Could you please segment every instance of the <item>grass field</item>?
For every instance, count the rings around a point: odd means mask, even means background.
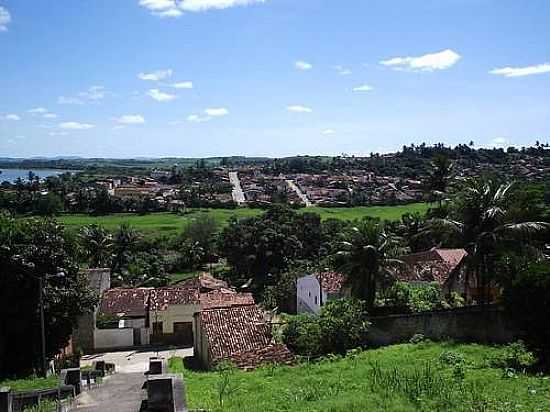
[[[59,382],[59,378],[57,375],[53,375],[47,378],[35,377],[31,377],[22,379],[8,380],[0,381],[0,387],[9,387],[15,391],[24,391],[44,389],[56,388]]]
[[[88,224],[98,223],[110,230],[114,230],[122,223],[126,222],[138,230],[148,234],[173,234],[179,232],[185,224],[201,215],[207,215],[212,217],[222,226],[226,224],[232,216],[241,218],[259,215],[264,212],[260,209],[239,208],[235,209],[191,209],[186,215],[180,215],[169,213],[154,213],[146,215],[126,214],[116,214],[96,217],[87,215],[62,215],[57,218],[70,229],[75,229]],[[332,218],[349,220],[369,216],[392,220],[399,219],[403,214],[416,212],[423,213],[430,207],[425,203],[417,203],[408,205],[397,206],[339,208],[331,208],[331,209],[315,207],[299,210],[303,212],[311,212],[319,214],[322,219]]]
[[[244,412],[249,411],[343,411],[347,412],[376,411],[550,411],[550,377],[530,376],[520,374],[509,377],[500,369],[490,367],[490,359],[502,353],[502,348],[491,347],[472,344],[434,343],[422,343],[417,345],[405,344],[361,352],[357,355],[314,363],[307,363],[294,367],[266,367],[251,372],[233,371],[225,381],[227,389],[221,406],[219,396],[224,380],[219,372],[194,372],[184,369],[180,358],[171,358],[170,368],[173,373],[183,373],[187,391],[188,406],[191,410],[228,411]],[[440,355],[449,350],[463,355],[465,360],[458,373],[455,367],[440,362]]]

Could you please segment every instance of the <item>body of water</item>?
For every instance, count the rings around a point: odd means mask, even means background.
[[[11,183],[15,182],[19,177],[23,180],[28,180],[29,172],[30,170],[37,176],[41,179],[51,176],[56,176],[69,171],[65,170],[40,169],[0,169],[0,182],[7,181]]]

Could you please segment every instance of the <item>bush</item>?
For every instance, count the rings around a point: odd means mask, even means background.
[[[490,364],[493,366],[505,369],[512,369],[516,371],[522,371],[524,372],[529,368],[536,364],[537,360],[536,356],[530,351],[528,349],[523,341],[520,340],[505,347],[502,355],[492,359]]]
[[[445,351],[440,354],[439,359],[440,363],[450,366],[455,366],[460,365],[465,363],[465,358],[463,354],[458,352],[452,351]]]
[[[540,361],[542,366],[550,369],[550,328],[548,328],[548,320],[550,316],[550,263],[546,262],[532,263],[526,269],[519,273],[518,277],[504,290],[503,297],[504,305],[511,316],[516,322],[520,329],[526,333],[524,340],[528,348],[533,351]]]
[[[322,309],[318,317],[311,315],[299,315],[290,318],[283,332],[283,340],[291,350],[298,354],[310,357],[315,357],[332,353],[345,354],[348,350],[364,346],[366,341],[366,334],[370,325],[366,318],[365,305],[362,301],[347,299],[328,302]]]

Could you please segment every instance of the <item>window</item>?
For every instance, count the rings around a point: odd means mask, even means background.
[[[162,335],[163,333],[163,322],[153,322],[153,335]]]

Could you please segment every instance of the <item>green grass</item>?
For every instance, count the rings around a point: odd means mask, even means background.
[[[264,211],[260,209],[244,208],[235,209],[191,209],[186,215],[179,215],[171,213],[154,213],[146,215],[128,214],[115,214],[104,216],[93,216],[78,214],[58,216],[58,220],[63,223],[70,229],[77,229],[82,226],[96,223],[100,224],[109,230],[115,230],[121,223],[128,223],[137,230],[149,235],[166,234],[170,235],[179,233],[186,223],[202,215],[209,215],[222,226],[226,224],[231,217],[242,218],[260,215]],[[349,220],[370,216],[391,220],[398,220],[403,214],[416,212],[423,213],[430,207],[425,203],[418,203],[409,205],[395,206],[339,208],[322,208],[316,207],[300,209],[301,213],[308,212],[318,213],[324,220],[330,218]]]
[[[347,412],[362,411],[550,411],[550,378],[521,375],[506,377],[502,370],[490,367],[488,360],[501,354],[503,349],[472,344],[432,343],[422,343],[416,345],[406,344],[365,351],[353,356],[325,360],[314,363],[303,363],[294,367],[265,367],[251,372],[235,371],[228,377],[230,395],[224,397],[223,408],[219,402],[219,389],[222,375],[217,372],[195,372],[184,369],[180,358],[172,358],[169,363],[172,372],[184,374],[188,404],[191,410],[195,409],[232,412],[265,411],[343,411]],[[443,364],[438,360],[442,352],[450,350],[460,352],[466,360],[463,368],[464,379],[458,377],[452,366]]]
[[[47,378],[35,377],[30,377],[22,379],[6,380],[0,382],[0,387],[9,387],[15,391],[23,391],[45,389],[56,388],[58,385],[59,378],[57,375],[53,375]]]
[[[170,280],[170,284],[174,284],[182,281],[185,280],[191,279],[200,276],[198,275],[204,271],[200,270],[199,271],[195,271],[183,272],[173,273],[169,275]]]

